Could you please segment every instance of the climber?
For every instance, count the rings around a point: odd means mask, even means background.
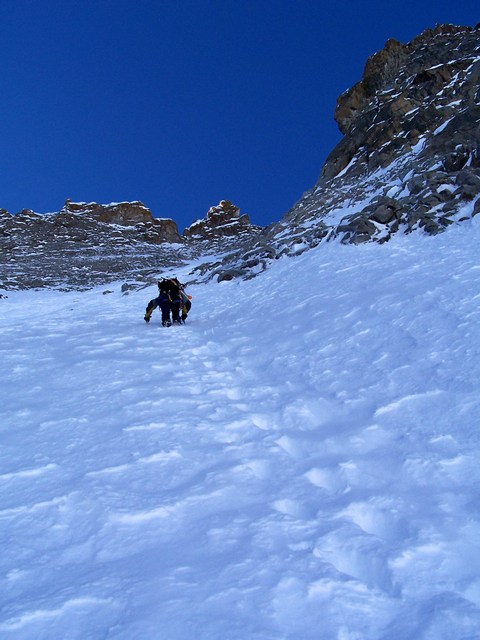
[[[162,326],[171,326],[171,324],[180,324],[185,323],[186,318],[191,307],[190,296],[185,295],[184,286],[174,277],[172,278],[165,278],[158,282],[159,296],[149,301],[145,313],[144,320],[148,323],[155,308],[160,307],[162,315]],[[180,317],[180,311],[182,311],[182,315]]]

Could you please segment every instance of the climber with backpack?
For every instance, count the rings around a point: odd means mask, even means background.
[[[191,306],[190,297],[184,292],[184,285],[181,284],[176,277],[172,278],[164,278],[158,282],[159,294],[157,298],[150,300],[146,308],[144,320],[148,323],[155,308],[159,307],[162,315],[162,326],[170,326],[173,324],[184,324]]]

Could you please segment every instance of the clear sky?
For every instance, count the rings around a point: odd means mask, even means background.
[[[157,217],[174,218],[181,231],[222,199],[230,199],[258,225],[278,220],[316,181],[325,158],[341,137],[333,117],[337,96],[360,80],[367,57],[380,49],[390,36],[406,43],[426,28],[445,22],[474,26],[480,19],[477,0],[385,1],[253,0],[0,0],[0,142],[0,206],[13,213],[28,207],[40,213],[59,211],[66,199],[104,203],[141,199]]]

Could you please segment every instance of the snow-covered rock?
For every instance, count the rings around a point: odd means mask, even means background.
[[[210,208],[207,212],[204,218],[195,222],[183,232],[183,236],[188,239],[207,240],[214,240],[219,237],[234,237],[239,240],[247,236],[255,235],[261,228],[251,224],[248,214],[241,214],[239,207],[226,200],[222,200],[219,204]]]

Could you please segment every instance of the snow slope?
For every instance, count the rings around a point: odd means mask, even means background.
[[[155,288],[121,296],[120,285],[79,293],[48,291],[13,292],[0,300],[0,401],[0,639],[17,640],[472,640],[480,637],[480,435],[480,252],[480,222],[476,219],[436,237],[399,236],[386,245],[343,246],[330,242],[295,258],[283,258],[254,280],[190,287],[194,307],[185,327],[162,328],[156,311],[149,326],[143,322],[144,309]]]

